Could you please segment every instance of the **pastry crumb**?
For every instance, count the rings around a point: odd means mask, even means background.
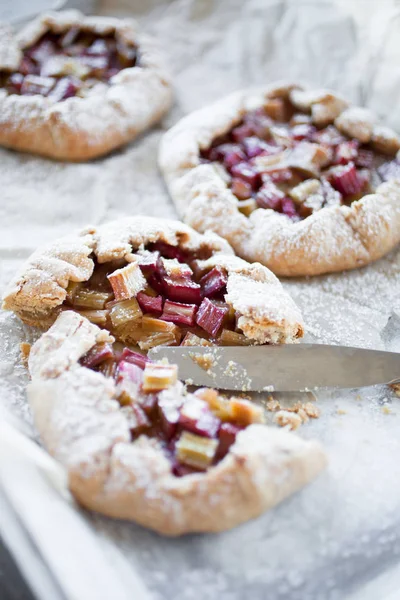
[[[392,389],[396,396],[400,397],[400,383],[393,383],[395,384],[391,384],[390,387]]]
[[[274,421],[275,423],[282,427],[287,427],[291,430],[296,430],[302,424],[302,420],[300,416],[296,413],[285,410],[281,410],[275,414]]]
[[[31,344],[24,342],[23,341],[20,345],[20,350],[22,362],[23,362],[24,366],[28,367],[28,361],[31,349]]]
[[[338,408],[336,412],[339,415],[343,415],[347,414],[347,411],[343,409],[339,408]]]
[[[266,404],[267,410],[272,412],[276,412],[280,410],[281,408],[280,402],[276,400],[270,399]]]
[[[319,418],[320,416],[320,409],[316,406],[311,403],[312,402],[308,402],[304,404],[303,403],[303,408],[305,411],[308,417],[313,418]]]
[[[193,362],[194,362],[202,369],[208,372],[210,370],[214,363],[214,358],[212,354],[211,353],[201,354],[189,353],[189,355]]]
[[[382,409],[381,407],[382,413],[389,415],[387,414],[392,414],[392,410],[387,406],[383,406]]]

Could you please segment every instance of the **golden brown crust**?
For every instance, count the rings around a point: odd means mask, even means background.
[[[252,425],[238,435],[237,440],[223,460],[206,472],[178,478],[172,475],[170,464],[156,441],[143,436],[131,443],[126,418],[115,399],[115,384],[102,375],[79,365],[78,359],[98,341],[104,341],[105,332],[75,313],[69,311],[62,313],[54,325],[33,346],[29,360],[32,382],[27,390],[37,428],[48,451],[67,468],[71,490],[80,503],[86,507],[113,517],[132,520],[166,535],[178,535],[189,532],[213,532],[228,529],[259,515],[299,489],[314,478],[326,465],[325,453],[317,442],[303,440],[288,432],[261,425]],[[183,394],[183,385],[178,384],[164,392],[175,396]]]
[[[271,343],[292,342],[303,335],[303,322],[300,312],[277,278],[267,268],[257,264],[249,264],[234,255],[227,242],[213,233],[200,234],[189,227],[177,221],[138,216],[114,221],[96,228],[87,228],[80,233],[68,236],[37,250],[28,260],[10,283],[3,298],[3,308],[14,311],[21,319],[30,325],[46,328],[50,326],[58,316],[66,296],[66,289],[69,281],[86,281],[93,272],[95,258],[100,263],[123,258],[128,261],[132,260],[132,255],[140,246],[151,242],[162,241],[191,250],[207,250],[212,256],[203,262],[206,269],[220,264],[227,270],[228,276],[226,300],[240,315],[240,326],[245,334],[259,343]]]
[[[312,275],[360,267],[383,256],[400,242],[400,180],[392,180],[379,186],[374,194],[367,195],[349,207],[345,205],[321,209],[302,221],[294,222],[284,215],[271,210],[257,209],[248,218],[239,212],[237,200],[213,164],[200,164],[200,151],[207,148],[216,137],[228,131],[239,122],[247,109],[261,105],[266,98],[286,93],[298,108],[310,112],[313,122],[322,125],[334,122],[339,129],[363,142],[367,141],[380,152],[393,156],[400,147],[399,137],[391,130],[378,124],[370,111],[354,107],[347,108],[347,103],[334,93],[324,90],[305,90],[294,84],[276,84],[257,90],[247,90],[233,94],[186,117],[165,134],[160,147],[159,163],[178,211],[187,223],[199,231],[212,230],[228,240],[238,255],[249,261],[258,261],[267,266],[276,274],[284,276]]]
[[[10,70],[18,68],[22,48],[33,43],[48,30],[60,32],[72,26],[105,34],[114,32],[122,38],[140,45],[141,66],[124,69],[110,79],[110,86],[100,83],[94,87],[91,94],[85,98],[75,97],[59,102],[55,102],[43,96],[22,96],[7,93],[4,89],[0,89],[0,144],[9,148],[36,153],[52,158],[79,161],[101,156],[132,140],[139,134],[157,122],[170,108],[172,97],[170,80],[154,41],[138,31],[136,23],[132,20],[101,17],[86,17],[78,11],[73,10],[56,13],[49,13],[37,18],[14,37],[4,36],[0,41],[0,68]]]

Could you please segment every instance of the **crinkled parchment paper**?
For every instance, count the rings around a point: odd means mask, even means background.
[[[156,167],[157,148],[162,132],[185,113],[242,86],[280,78],[300,78],[319,85],[334,87],[376,111],[400,131],[400,6],[397,2],[354,1],[180,0],[171,1],[105,0],[101,8],[105,14],[135,14],[165,47],[175,78],[176,105],[163,124],[120,152],[89,164],[64,164],[0,150],[0,281],[2,290],[16,268],[38,245],[89,223],[99,223],[127,214],[147,213],[161,217],[176,216]],[[302,427],[300,435],[318,438],[325,444],[331,461],[327,470],[314,484],[262,517],[225,534],[193,536],[175,540],[165,539],[132,524],[118,522],[87,514],[84,519],[97,531],[99,545],[118,555],[125,571],[136,570],[154,599],[271,599],[312,600],[343,599],[398,562],[400,550],[400,402],[388,388],[380,387],[346,393],[318,394],[321,418]],[[399,250],[364,270],[284,283],[302,309],[308,326],[308,339],[400,351],[400,254]],[[1,401],[28,435],[32,433],[31,422],[23,391],[28,378],[19,358],[18,343],[36,335],[11,315],[0,314],[1,374]],[[379,593],[364,591],[356,598],[383,598],[384,583],[380,579]],[[391,587],[400,589],[398,576],[391,576]]]

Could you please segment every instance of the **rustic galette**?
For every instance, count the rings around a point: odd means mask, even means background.
[[[160,119],[171,105],[171,86],[160,56],[152,40],[139,32],[136,23],[132,20],[93,16],[87,17],[75,10],[46,14],[36,19],[16,34],[4,25],[0,30],[0,144],[10,148],[32,152],[53,158],[77,161],[100,156],[128,142]]]
[[[37,428],[48,451],[67,468],[70,490],[83,506],[116,518],[130,519],[166,535],[179,535],[184,533],[222,531],[259,515],[293,493],[315,477],[325,466],[325,454],[317,442],[304,440],[287,431],[263,425],[263,408],[245,400],[223,398],[213,389],[202,389],[190,394],[179,381],[175,365],[152,362],[142,354],[114,342],[114,338],[76,312],[68,310],[61,312],[54,324],[33,346],[28,360],[32,381],[28,388],[28,395]]]
[[[251,265],[236,256],[226,241],[212,233],[200,234],[180,222],[146,217],[130,217],[68,236],[37,250],[28,260],[6,290],[2,307],[13,311],[29,325],[48,328],[62,311],[71,309],[112,333],[117,340],[145,351],[157,345],[194,345],[205,344],[238,345],[293,342],[304,334],[301,314],[276,277],[265,267],[256,263]]]
[[[199,231],[212,230],[228,240],[238,254],[249,261],[260,261],[277,274],[286,276],[311,275],[359,267],[381,257],[400,242],[400,178],[399,137],[390,129],[381,125],[369,109],[351,106],[335,93],[324,90],[307,90],[298,85],[277,84],[257,90],[247,90],[229,96],[186,117],[165,134],[160,151],[160,164],[172,197],[185,221]]]

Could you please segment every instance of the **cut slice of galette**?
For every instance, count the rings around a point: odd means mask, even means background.
[[[9,148],[36,153],[53,158],[77,161],[100,156],[130,141],[161,118],[171,105],[171,84],[162,59],[152,39],[141,33],[133,20],[94,16],[87,17],[78,11],[72,10],[46,14],[36,19],[14,35],[10,29],[3,26],[0,37],[0,144]]]
[[[212,389],[202,389],[190,394],[179,381],[175,365],[151,362],[145,356],[113,342],[113,337],[76,312],[69,310],[61,313],[50,329],[33,346],[28,360],[32,380],[27,390],[36,426],[47,449],[66,468],[72,493],[83,506],[113,517],[132,520],[165,535],[178,535],[190,532],[214,532],[228,529],[257,516],[275,505],[313,479],[326,465],[325,453],[317,442],[304,440],[287,431],[264,425],[262,408],[248,401],[236,398],[225,399]]]
[[[303,335],[303,324],[300,312],[277,278],[265,267],[259,264],[250,264],[235,256],[228,243],[213,233],[201,234],[177,221],[138,216],[119,220],[66,237],[37,250],[22,267],[5,292],[3,308],[14,311],[27,324],[44,328],[49,327],[63,310],[71,309],[111,332],[118,341],[147,350],[160,344],[177,345],[215,344],[234,345],[294,342]]]
[[[375,115],[365,108],[353,107],[335,93],[325,90],[307,90],[298,85],[276,84],[261,89],[238,92],[187,116],[166,133],[161,144],[159,161],[173,200],[185,221],[199,231],[212,230],[228,240],[238,255],[250,261],[259,261],[277,274],[287,276],[312,275],[358,267],[380,258],[400,242],[400,139],[392,130],[379,124]]]

